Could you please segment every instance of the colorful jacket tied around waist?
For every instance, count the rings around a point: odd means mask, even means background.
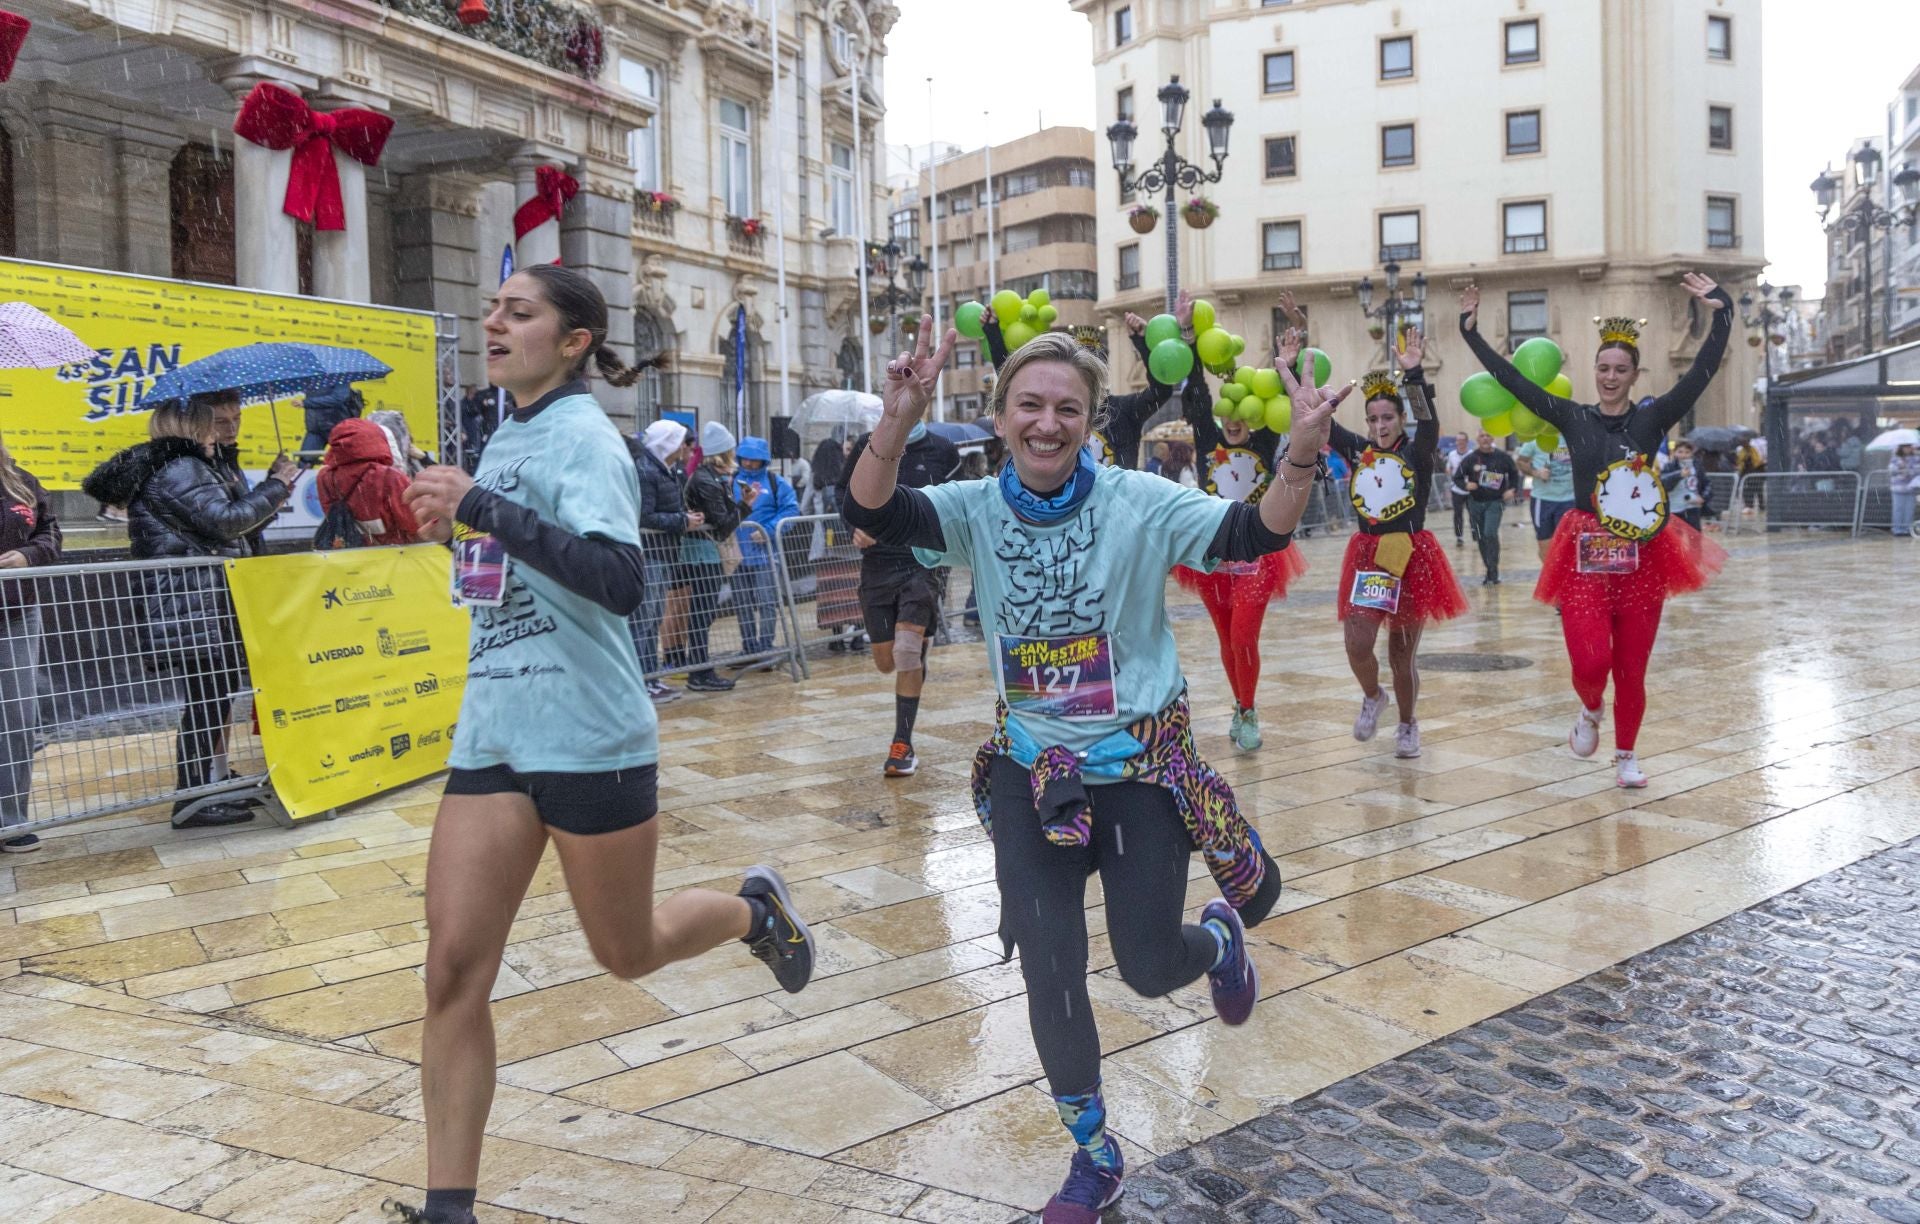
[[[1041,747],[1008,712],[1004,703],[997,704],[995,733],[977,751],[970,776],[976,813],[991,838],[990,774],[993,758],[1003,755],[1028,768],[1034,803],[1049,843],[1064,847],[1086,846],[1091,840],[1093,813],[1086,778],[1143,782],[1162,787],[1171,794],[1194,848],[1200,853],[1224,897],[1252,925],[1265,917],[1278,897],[1278,872],[1263,850],[1258,834],[1240,811],[1230,786],[1199,754],[1193,741],[1189,706],[1184,693],[1166,708],[1108,736],[1083,754],[1056,745]],[[1012,948],[1002,929],[1003,943]]]

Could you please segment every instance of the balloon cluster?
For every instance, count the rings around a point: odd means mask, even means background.
[[[1525,441],[1532,441],[1545,450],[1555,450],[1560,440],[1557,431],[1523,405],[1488,372],[1479,372],[1466,379],[1461,388],[1461,404],[1470,414],[1479,419],[1485,431],[1496,438],[1511,434]],[[1565,354],[1554,341],[1545,337],[1534,337],[1524,342],[1513,354],[1512,363],[1528,380],[1557,398],[1566,399],[1572,396],[1571,380],[1561,372]]]
[[[1230,333],[1217,324],[1215,307],[1207,301],[1196,299],[1193,304],[1192,321],[1196,339],[1194,347],[1206,369],[1220,377],[1228,377],[1236,372],[1235,361],[1245,350],[1245,341],[1241,336]]]
[[[988,305],[975,302],[965,303],[955,311],[955,327],[962,335],[978,340],[985,336],[985,313],[991,309],[1000,326],[1008,351],[1016,351],[1052,327],[1058,318],[1058,309],[1051,304],[1049,292],[1036,288],[1024,299],[1012,290],[999,290]]]
[[[1290,398],[1285,392],[1281,374],[1274,368],[1239,367],[1221,389],[1221,398],[1214,404],[1214,414],[1221,422],[1239,420],[1255,428],[1265,428],[1277,433],[1290,431],[1292,420],[1292,406]],[[1331,361],[1327,354],[1317,348],[1302,351],[1296,369],[1296,376],[1302,380],[1311,379],[1314,386],[1325,386],[1331,376]]]

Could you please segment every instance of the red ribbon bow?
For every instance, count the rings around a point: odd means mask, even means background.
[[[523,238],[534,229],[541,225],[559,218],[566,205],[579,191],[579,182],[557,165],[539,165],[536,170],[535,196],[517,209],[514,218],[516,240]]]
[[[395,122],[390,116],[359,108],[343,108],[329,113],[315,112],[299,94],[264,80],[256,84],[243,102],[232,131],[251,142],[273,150],[294,150],[283,211],[294,218],[312,223],[320,231],[338,231],[345,228],[344,207],[337,168],[332,155],[334,147],[365,166],[376,166]]]
[[[28,19],[4,10],[0,10],[0,83],[9,79],[18,54],[32,25]]]

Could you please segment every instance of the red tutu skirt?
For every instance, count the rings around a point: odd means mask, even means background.
[[[1567,512],[1558,525],[1533,596],[1549,605],[1591,608],[1630,602],[1645,605],[1661,603],[1671,596],[1701,590],[1723,567],[1729,557],[1723,548],[1676,515],[1671,517],[1662,531],[1652,539],[1638,544],[1638,569],[1628,574],[1581,573],[1578,568],[1578,539],[1582,533],[1604,533],[1596,514],[1576,508]]]
[[[1390,615],[1369,609],[1358,609],[1363,614],[1383,617],[1393,626],[1415,625],[1447,620],[1463,615],[1469,607],[1443,547],[1430,530],[1411,533],[1412,555],[1401,578],[1401,593],[1397,612]],[[1356,611],[1350,600],[1356,573],[1375,569],[1374,560],[1380,537],[1358,532],[1351,538],[1345,554],[1337,596],[1337,617],[1343,622]]]
[[[1185,589],[1217,602],[1266,602],[1285,599],[1290,581],[1306,572],[1308,566],[1298,547],[1291,542],[1286,549],[1266,555],[1256,562],[1241,563],[1223,562],[1209,575],[1184,566],[1173,567],[1173,577]]]

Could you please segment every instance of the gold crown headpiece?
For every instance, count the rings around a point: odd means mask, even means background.
[[[1402,376],[1399,371],[1386,369],[1376,369],[1365,374],[1361,380],[1364,402],[1385,398],[1399,399],[1401,395]]]
[[[1601,317],[1596,316],[1593,321],[1599,327],[1601,347],[1624,343],[1638,348],[1642,329],[1648,324],[1645,318],[1637,320],[1625,316]]]
[[[1106,344],[1105,330],[1099,327],[1091,326],[1075,326],[1070,329],[1074,338],[1081,346],[1091,349],[1104,351]]]

